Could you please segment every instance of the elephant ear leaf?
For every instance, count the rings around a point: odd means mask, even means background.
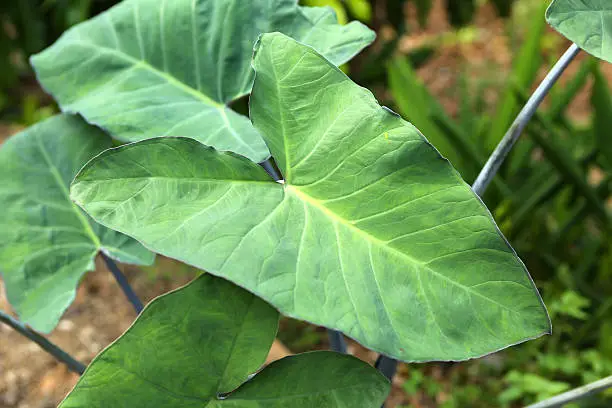
[[[546,19],[550,25],[585,51],[601,59],[612,62],[612,2],[605,0],[554,0],[547,10]]]
[[[272,364],[245,383],[251,374],[256,372],[264,362],[276,334],[279,313],[254,295],[222,279],[205,274],[183,288],[154,300],[142,313],[133,325],[114,343],[96,357],[73,390],[59,408],[136,407],[156,406],[170,408],[202,407],[221,408],[285,408],[354,407],[379,408],[390,389],[389,383],[372,367],[354,357],[328,352],[308,353],[283,359]]]
[[[74,299],[76,287],[85,272],[94,268],[93,261],[99,250],[121,262],[145,265],[153,263],[154,255],[133,239],[97,224],[69,199],[69,185],[80,168],[91,158],[111,146],[111,139],[101,131],[87,124],[78,117],[69,115],[59,115],[34,126],[8,139],[0,150],[0,209],[0,267],[6,288],[8,299],[22,320],[36,330],[47,333],[54,328],[65,310]]]
[[[251,119],[265,139],[284,177],[284,183],[274,182],[261,167],[240,156],[220,152],[185,138],[162,138],[148,140],[103,153],[85,167],[76,178],[71,191],[73,199],[98,221],[136,238],[154,250],[226,278],[267,300],[284,314],[341,331],[371,349],[404,361],[461,360],[480,356],[547,333],[551,325],[540,296],[524,266],[496,226],[488,210],[448,162],[431,145],[416,128],[386,108],[381,107],[370,92],[354,84],[344,73],[313,49],[279,33],[263,35],[257,46],[254,61],[256,76],[251,102]]]
[[[253,81],[253,71],[250,65],[254,43],[261,32],[281,31],[317,49],[337,64],[345,63],[374,39],[374,33],[357,21],[344,26],[338,24],[332,10],[328,8],[308,8],[297,6],[297,0],[127,0],[94,18],[69,30],[53,46],[31,59],[39,81],[58,101],[63,111],[80,113],[88,122],[98,125],[121,141],[134,141],[159,136],[173,135],[190,137],[222,150],[234,151],[259,162],[267,158],[269,153],[263,140],[247,118],[230,109],[229,104],[250,93]]]

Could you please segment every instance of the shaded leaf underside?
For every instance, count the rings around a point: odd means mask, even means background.
[[[93,268],[93,260],[98,251],[102,250],[112,257],[123,262],[138,264],[150,264],[153,260],[153,254],[129,237],[107,229],[92,221],[76,206],[70,201],[68,188],[73,178],[81,167],[92,157],[111,146],[110,138],[85,123],[79,118],[67,115],[60,115],[35,126],[13,137],[3,144],[0,154],[0,206],[3,210],[0,220],[0,269],[3,273],[8,299],[23,321],[39,331],[48,332],[55,327],[61,315],[74,298],[76,287],[82,275]]]
[[[297,6],[297,0],[127,0],[95,18],[70,30],[54,45],[32,59],[39,81],[59,102],[64,111],[81,113],[89,122],[101,126],[121,141],[132,141],[165,135],[191,137],[220,150],[235,151],[259,163],[270,155],[263,140],[247,118],[231,110],[227,104],[251,92],[253,73],[250,64],[254,42],[261,32],[281,31],[315,47],[338,64],[345,62],[373,40],[374,33],[356,21],[346,26],[338,25],[332,10],[325,8],[306,8]]]

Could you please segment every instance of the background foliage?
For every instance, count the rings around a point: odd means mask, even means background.
[[[395,382],[393,402],[418,407],[519,406],[610,374],[612,365],[612,244],[610,237],[612,156],[609,132],[612,116],[611,69],[605,64],[582,54],[534,120],[484,199],[504,232],[527,265],[543,295],[554,323],[553,335],[505,351],[485,359],[463,364],[432,364],[403,366]],[[548,2],[529,0],[447,0],[304,0],[304,5],[331,5],[345,22],[356,19],[364,22],[378,32],[378,41],[344,69],[358,83],[374,90],[379,100],[413,122],[455,166],[470,183],[514,117],[525,97],[568,44],[545,26],[544,11]],[[111,0],[22,0],[0,4],[0,119],[3,131],[0,139],[14,132],[15,127],[32,124],[50,115],[58,109],[36,85],[27,58],[50,44],[68,27],[115,4]],[[326,346],[324,331],[290,320],[282,320],[279,337],[295,352]],[[587,407],[609,407],[611,395],[584,403]],[[147,269],[154,276],[159,276],[160,268]],[[163,274],[172,276],[165,265]]]

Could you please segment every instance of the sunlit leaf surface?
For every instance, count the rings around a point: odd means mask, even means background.
[[[546,310],[525,268],[497,228],[489,212],[460,176],[414,127],[389,110],[380,107],[370,92],[354,84],[338,69],[312,49],[281,34],[264,35],[253,59],[257,75],[251,100],[251,119],[266,141],[283,174],[284,184],[274,182],[260,167],[240,156],[222,153],[186,138],[157,138],[105,152],[83,169],[72,186],[72,198],[99,222],[129,234],[159,252],[227,278],[267,300],[285,314],[342,331],[369,348],[406,361],[461,360],[482,355],[548,333],[550,326]]]
[[[219,149],[237,152],[256,161],[262,161],[270,155],[263,140],[246,117],[231,110],[229,104],[250,93],[253,81],[253,71],[250,64],[255,41],[260,33],[280,31],[316,48],[338,65],[345,62],[374,40],[374,33],[360,23],[355,22],[345,26],[338,25],[332,9],[299,7],[296,0],[126,0],[108,11],[66,32],[57,43],[32,59],[39,81],[59,102],[64,111],[81,113],[89,122],[100,126],[122,141],[133,141],[165,135],[191,137]]]

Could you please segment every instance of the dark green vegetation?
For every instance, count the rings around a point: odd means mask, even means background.
[[[248,382],[249,376],[257,371],[264,362],[278,327],[278,312],[250,293],[221,279],[204,274],[187,286],[157,299],[151,303],[128,331],[93,361],[81,381],[59,407],[132,407],[141,406],[178,407],[238,407],[253,408],[275,407],[380,406],[389,391],[389,384],[380,374],[363,362],[353,357],[329,352],[306,353],[286,358],[270,365]]]

